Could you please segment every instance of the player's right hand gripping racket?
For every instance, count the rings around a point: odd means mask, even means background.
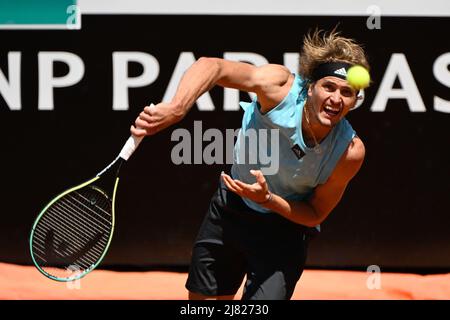
[[[48,278],[58,281],[71,281],[79,279],[87,274],[97,267],[104,257],[108,249],[112,239],[115,221],[115,200],[119,179],[119,171],[123,163],[128,160],[141,142],[143,137],[137,137],[131,136],[126,142],[116,159],[89,181],[69,189],[59,195],[49,202],[39,214],[33,225],[29,241],[32,260],[39,271]]]

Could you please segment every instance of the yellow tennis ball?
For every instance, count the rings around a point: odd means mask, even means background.
[[[353,88],[357,90],[364,89],[368,87],[370,83],[370,77],[369,73],[365,67],[358,65],[353,65],[347,72],[347,78],[346,76],[347,81]]]

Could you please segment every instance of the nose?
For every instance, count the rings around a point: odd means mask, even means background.
[[[331,93],[330,97],[330,101],[333,105],[337,105],[341,106],[342,104],[342,98],[340,92],[337,90],[332,93]]]

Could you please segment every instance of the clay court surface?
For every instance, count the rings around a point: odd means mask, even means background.
[[[61,283],[50,280],[41,275],[34,267],[0,263],[0,299],[39,300],[81,299],[98,300],[187,300],[187,292],[184,285],[188,273],[176,272],[121,272],[101,270],[96,270],[76,283]],[[450,274],[425,275],[390,273],[381,273],[381,288],[368,290],[367,282],[370,275],[365,272],[342,271],[306,270],[297,285],[293,298],[295,300],[386,300],[433,299],[446,300],[450,299]],[[235,298],[239,299],[242,293],[242,285]]]

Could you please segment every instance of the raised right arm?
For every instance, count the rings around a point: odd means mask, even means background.
[[[136,120],[136,128],[132,127],[131,132],[137,136],[149,135],[154,134],[179,121],[185,116],[199,97],[216,85],[225,87],[238,89],[243,91],[256,93],[264,112],[277,105],[287,94],[293,81],[293,77],[287,68],[280,65],[270,64],[259,67],[246,63],[230,61],[217,58],[208,58],[202,57],[195,62],[185,73],[180,82],[175,95],[170,103],[160,103],[151,108],[146,106],[143,111]]]

